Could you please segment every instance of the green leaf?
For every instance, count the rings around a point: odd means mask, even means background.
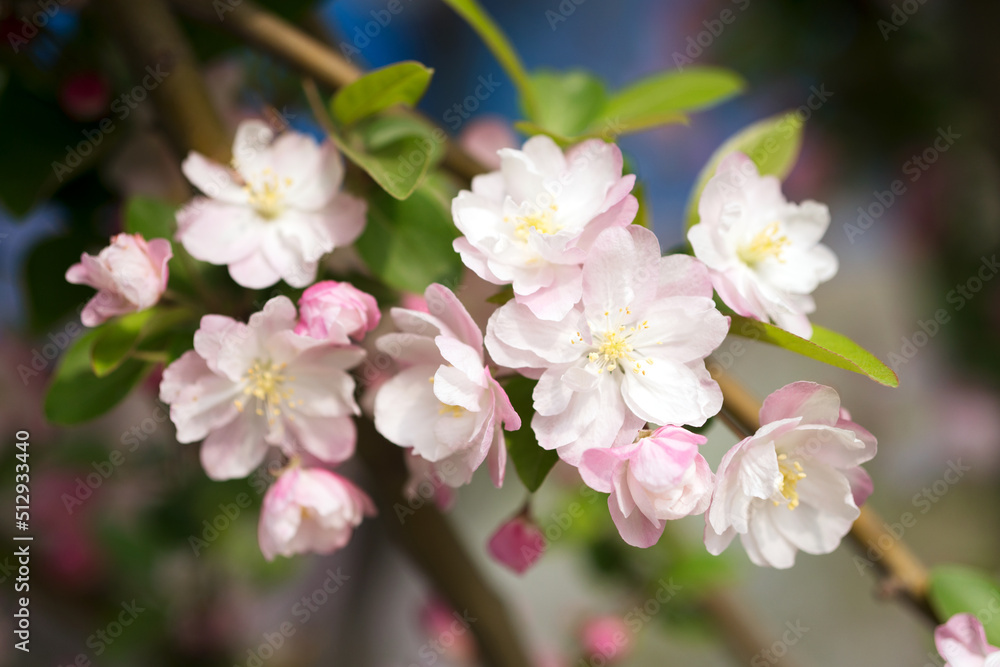
[[[172,204],[146,196],[135,196],[126,201],[124,213],[124,227],[126,232],[133,234],[141,234],[145,239],[160,238],[172,239],[176,229],[176,215],[177,207]]]
[[[91,349],[102,332],[100,327],[80,337],[64,354],[48,389],[44,405],[46,417],[53,423],[67,425],[80,423],[94,418],[108,411],[124,398],[146,375],[153,368],[153,364],[132,360],[127,360],[105,377],[100,378],[95,375],[91,366]]]
[[[505,432],[508,453],[521,480],[530,492],[535,492],[540,487],[548,473],[558,460],[558,454],[553,450],[545,450],[538,443],[530,424],[534,412],[532,394],[537,382],[520,376],[514,376],[504,380],[504,387],[513,407],[521,417],[521,429],[511,432]]]
[[[442,0],[463,18],[476,32],[493,54],[518,89],[522,108],[529,118],[536,120],[539,107],[531,81],[517,53],[508,39],[493,20],[475,0]]]
[[[184,322],[193,320],[193,314],[184,308],[152,308],[120,317],[100,327],[101,334],[97,337],[91,350],[91,362],[93,371],[97,377],[105,377],[116,369],[135,352],[139,346],[143,346],[142,353],[167,352],[173,339],[169,334]]]
[[[342,136],[331,134],[331,139],[346,156],[372,177],[380,187],[396,199],[404,200],[411,195],[426,176],[433,163],[440,159],[446,138],[442,130],[433,128],[415,119],[393,116],[365,120]]]
[[[873,355],[847,337],[814,324],[812,338],[807,340],[770,324],[730,313],[731,321],[730,334],[736,335],[774,345],[839,368],[862,374],[884,385],[891,387],[898,387],[898,378],[894,371]]]
[[[969,613],[975,615],[983,622],[988,641],[994,645],[1000,645],[1000,614],[995,612],[997,601],[1000,601],[1000,587],[997,582],[987,574],[971,568],[953,565],[946,565],[933,568],[930,574],[928,596],[931,606],[942,623],[958,613]]]
[[[738,74],[726,69],[714,67],[694,67],[679,71],[663,72],[641,80],[615,93],[608,101],[599,116],[599,123],[621,123],[628,128],[643,129],[668,122],[676,122],[675,118],[684,118],[685,114],[701,110],[718,104],[745,90],[745,82]]]
[[[437,191],[441,182],[430,178],[405,200],[397,200],[379,192],[369,200],[368,224],[354,246],[368,267],[382,282],[396,289],[420,293],[432,282],[456,285],[462,272],[461,257],[453,250],[452,241],[459,235],[452,221],[448,200]]]
[[[762,175],[773,175],[783,180],[794,166],[801,147],[803,124],[796,113],[784,113],[759,121],[744,129],[728,139],[712,156],[700,173],[688,203],[686,214],[687,228],[698,223],[698,202],[706,184],[714,174],[722,159],[733,152],[742,152],[751,158]]]
[[[420,100],[429,85],[433,71],[416,61],[405,61],[372,71],[339,90],[331,100],[330,109],[334,118],[343,125],[349,125],[397,104],[412,107]]]
[[[538,125],[557,134],[567,137],[571,137],[581,134],[591,123],[604,106],[607,98],[604,85],[602,81],[586,71],[578,70],[563,73],[550,70],[544,70],[531,73],[531,84],[534,90],[538,104],[538,109],[535,119]]]

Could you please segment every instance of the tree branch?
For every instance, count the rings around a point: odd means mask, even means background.
[[[863,553],[876,544],[883,555],[873,564],[888,578],[882,590],[886,593],[899,592],[922,614],[935,623],[939,622],[927,603],[928,571],[924,565],[901,539],[891,534],[885,527],[885,521],[866,503],[861,509],[861,514],[852,527],[850,536]],[[740,438],[753,434],[760,428],[759,413],[761,403],[730,375],[715,367],[713,376],[720,386],[724,396],[722,419]]]
[[[216,4],[207,0],[170,0],[171,4],[183,14],[201,22],[224,30],[278,58],[329,88],[336,89],[359,79],[363,72],[326,44],[283,19],[247,0],[221,10],[216,9]],[[448,141],[442,163],[445,168],[466,181],[485,170],[477,161],[453,142]],[[413,115],[429,120],[414,110]]]
[[[116,40],[128,56],[135,76],[150,93],[170,138],[182,156],[192,149],[223,163],[229,163],[231,143],[222,123],[212,105],[193,54],[174,18],[163,0],[146,0],[140,3],[129,0],[97,0],[94,4],[104,23],[110,28]]]

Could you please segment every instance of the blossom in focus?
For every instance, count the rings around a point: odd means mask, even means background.
[[[302,468],[295,464],[282,473],[266,493],[262,504],[258,533],[259,545],[264,556],[269,562],[277,555],[288,556],[309,552],[328,554],[344,547],[349,541],[355,528],[360,524],[365,516],[372,517],[376,514],[374,504],[364,492],[342,476],[321,468]]]
[[[839,395],[832,388],[809,382],[796,382],[777,390],[765,400],[760,412],[761,429],[737,444],[723,458],[716,473],[716,486],[706,517],[705,542],[709,552],[718,556],[738,534],[751,561],[758,565],[785,568],[792,566],[798,549],[813,554],[831,553],[837,547],[859,515],[859,504],[871,493],[871,479],[859,465],[876,455],[876,439],[868,431],[846,418],[841,411]]]
[[[308,135],[287,131],[276,138],[268,125],[261,121],[249,120],[239,125],[233,148],[233,168],[221,165],[196,152],[189,153],[182,166],[184,175],[207,196],[196,198],[178,212],[178,239],[193,257],[213,264],[228,265],[230,275],[240,285],[250,288],[268,287],[282,279],[292,287],[305,287],[314,281],[319,259],[336,247],[350,244],[362,231],[366,218],[366,202],[341,191],[344,169],[340,155],[330,141],[318,146]]]
[[[526,572],[544,553],[546,546],[545,538],[538,526],[525,516],[519,515],[507,521],[500,526],[491,537],[488,543],[488,551],[493,559],[519,574]]]
[[[497,487],[502,484],[507,454],[501,429],[514,430],[520,429],[520,419],[512,407],[506,394],[485,365],[481,332],[464,307],[449,289],[433,283],[425,292],[429,312],[396,308],[390,312],[399,332],[385,334],[376,341],[378,349],[394,358],[403,370],[383,384],[375,395],[375,428],[390,441],[413,452],[431,463],[449,486],[459,486],[470,481],[473,473],[488,457],[492,479]]]
[[[297,334],[346,345],[350,344],[352,339],[359,342],[370,331],[378,325],[381,315],[375,298],[346,282],[328,281],[317,282],[305,290],[299,300],[300,320],[295,330]]]
[[[707,462],[697,448],[706,442],[706,438],[674,426],[665,426],[631,444],[605,449],[594,448],[584,453],[579,471],[586,483],[599,492],[610,493],[608,504],[611,515],[624,541],[633,546],[644,548],[654,545],[662,534],[666,521],[704,512],[709,505],[713,487],[713,475]]]
[[[575,466],[586,449],[631,443],[645,423],[702,425],[722,407],[722,392],[705,368],[704,359],[725,339],[729,320],[715,309],[707,269],[694,258],[680,255],[662,257],[655,234],[634,224],[625,228],[605,230],[597,239],[583,267],[582,302],[559,321],[540,321],[526,305],[512,301],[499,308],[490,319],[485,342],[494,361],[539,379],[533,395],[535,412],[531,425],[542,448],[557,449],[562,459]]]
[[[689,230],[688,237],[696,257],[708,266],[713,284],[721,299],[738,314],[764,321],[769,321],[799,336],[811,338],[812,328],[807,315],[815,310],[815,303],[810,295],[820,283],[832,278],[837,273],[838,261],[833,252],[820,242],[831,220],[825,205],[810,200],[799,204],[789,203],[782,194],[780,181],[774,176],[761,176],[752,160],[742,153],[734,153],[723,160],[703,191],[698,206],[700,221]]]
[[[352,456],[357,435],[352,417],[360,412],[354,398],[355,381],[346,371],[360,362],[364,353],[356,347],[348,347],[296,334],[296,308],[286,296],[269,299],[261,312],[253,314],[248,325],[220,315],[205,315],[194,337],[194,350],[185,353],[164,371],[159,398],[170,405],[170,417],[176,427],[178,442],[189,443],[204,439],[201,449],[201,461],[209,476],[218,480],[244,477],[263,461],[269,445],[278,446],[289,456],[305,452],[324,462],[339,463]]]
[[[633,175],[622,176],[622,156],[617,146],[598,140],[586,141],[565,153],[546,135],[530,138],[521,150],[507,149],[500,150],[501,169],[473,178],[471,191],[462,191],[452,202],[454,222],[463,235],[453,243],[466,265],[486,281],[499,285],[511,284],[518,303],[525,305],[539,318],[560,321],[580,299],[582,288],[581,266],[601,230],[630,224],[637,211],[637,201],[630,193],[635,180]]]
[[[591,660],[591,664],[595,664],[598,657],[603,661],[599,664],[617,664],[629,656],[633,647],[632,638],[633,631],[628,627],[623,619],[617,616],[598,616],[587,620],[581,628],[581,639],[584,652]]]
[[[113,317],[150,308],[158,302],[166,288],[169,276],[168,263],[172,255],[171,243],[165,239],[153,239],[146,241],[141,234],[118,234],[111,239],[111,244],[95,256],[84,253],[80,262],[71,266],[66,273],[66,280],[71,283],[89,285],[99,291],[86,305],[81,314],[81,321],[85,326],[94,327]]]
[[[936,646],[939,653],[947,662],[945,667],[1000,667],[1000,648],[988,643],[983,625],[980,620],[971,614],[964,613],[954,615],[945,623],[936,628],[934,634]]]

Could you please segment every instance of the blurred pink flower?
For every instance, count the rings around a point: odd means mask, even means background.
[[[337,282],[330,280],[316,283],[305,290],[299,300],[300,320],[294,331],[298,334],[345,345],[350,344],[352,338],[357,341],[361,341],[366,333],[374,329],[379,323],[381,315],[375,298],[346,282]]]
[[[281,447],[289,457],[304,451],[327,463],[340,463],[354,454],[356,431],[352,416],[361,412],[354,400],[355,381],[346,371],[361,361],[364,353],[359,348],[341,346],[296,334],[293,330],[296,324],[296,309],[288,297],[280,296],[269,300],[261,312],[253,314],[247,325],[221,315],[205,315],[194,337],[194,346],[164,371],[159,398],[170,405],[170,417],[176,427],[178,442],[187,443],[205,439],[201,449],[201,463],[210,477],[219,480],[246,476],[264,460],[269,445]]]
[[[519,515],[507,521],[500,526],[490,539],[488,543],[488,550],[493,559],[519,574],[523,574],[539,559],[546,549],[546,543],[543,533],[537,525],[525,516]]]
[[[427,637],[443,650],[443,655],[447,657],[450,662],[455,662],[459,664],[473,664],[477,656],[477,644],[466,626],[468,622],[444,601],[438,598],[431,598],[420,611],[420,620]]]
[[[276,555],[289,556],[294,554],[311,552],[329,554],[344,547],[349,542],[354,530],[366,516],[373,517],[377,513],[371,499],[360,489],[343,477],[321,468],[306,469],[295,464],[285,470],[264,496],[261,512],[258,535],[261,551],[267,560],[273,560]]]
[[[238,128],[233,148],[235,170],[221,165],[196,152],[189,153],[182,166],[186,177],[207,196],[195,198],[177,213],[177,238],[193,257],[215,264],[228,265],[231,277],[243,287],[264,288],[283,280],[293,287],[305,287],[315,280],[319,259],[336,247],[350,244],[361,233],[366,221],[366,201],[341,191],[344,172],[341,156],[329,141],[319,145],[308,135],[287,131],[276,138],[270,127],[262,121],[246,121]]]
[[[106,79],[101,73],[92,71],[83,71],[75,74],[66,79],[61,85],[58,94],[59,104],[70,117],[79,122],[90,122],[102,117],[107,110],[110,100],[110,87]]]
[[[751,561],[758,565],[785,568],[792,567],[798,549],[812,554],[826,554],[836,549],[859,515],[858,502],[871,493],[871,480],[859,465],[875,457],[877,441],[867,430],[841,416],[840,397],[832,388],[810,382],[795,382],[769,395],[760,411],[761,429],[732,448],[723,458],[718,468],[715,489],[706,517],[705,543],[710,554],[719,555],[738,534]]]
[[[945,667],[1000,667],[1000,648],[989,644],[982,624],[979,619],[969,613],[955,614],[944,624],[937,627],[934,634],[936,646],[939,653],[947,662]]]
[[[597,491],[611,494],[608,500],[609,510],[623,540],[630,545],[643,548],[650,547],[658,541],[664,529],[666,521],[704,512],[710,501],[713,488],[713,475],[707,462],[699,452],[699,445],[706,443],[706,438],[675,426],[665,426],[633,443],[605,449],[595,448],[584,453],[579,470],[585,482]]]
[[[601,658],[604,664],[610,665],[618,663],[628,657],[632,649],[631,632],[623,620],[615,616],[599,616],[587,620],[581,629],[581,641],[586,655],[591,658]]]
[[[112,238],[111,244],[95,256],[84,253],[81,257],[81,262],[69,267],[65,279],[72,284],[86,284],[98,290],[98,294],[88,302],[81,314],[81,320],[84,325],[94,327],[115,316],[147,309],[158,302],[166,288],[169,275],[168,262],[173,255],[170,242],[165,239],[152,239],[148,242],[139,234],[118,234]]]
[[[495,170],[501,168],[502,160],[498,151],[507,148],[516,148],[518,141],[508,121],[501,117],[484,116],[468,122],[459,136],[459,143],[470,155],[486,167]]]

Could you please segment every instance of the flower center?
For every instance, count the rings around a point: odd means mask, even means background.
[[[527,242],[532,228],[543,234],[549,235],[557,233],[562,227],[554,222],[553,215],[558,209],[557,204],[550,204],[546,210],[540,211],[536,210],[526,215],[518,215],[513,220],[508,216],[503,219],[514,225],[514,234],[521,242]]]
[[[781,255],[785,248],[791,245],[790,240],[784,235],[779,233],[779,221],[773,221],[757,233],[750,242],[740,247],[737,254],[744,263],[752,266],[768,258],[773,257],[779,262],[783,262]]]
[[[807,477],[800,462],[796,461],[789,462],[787,454],[782,453],[778,455],[779,469],[782,475],[782,479],[779,483],[779,490],[786,500],[788,509],[793,510],[799,505],[799,497],[797,491],[797,484],[799,480]],[[776,500],[772,502],[776,506],[782,503]]]
[[[293,181],[289,178],[280,179],[270,168],[265,168],[254,180],[248,181],[244,188],[248,195],[249,202],[261,217],[270,220],[279,216],[284,211],[285,192]]]
[[[247,400],[255,399],[255,413],[260,416],[267,416],[268,424],[273,424],[276,418],[282,415],[283,409],[291,410],[298,405],[302,405],[303,401],[291,399],[295,389],[284,386],[288,382],[294,382],[296,377],[282,373],[288,364],[276,364],[266,361],[255,360],[244,376],[246,383],[243,390],[244,399],[234,399],[234,405],[241,412],[245,409]],[[294,415],[288,415],[289,420],[294,420]]]
[[[648,328],[648,320],[636,325],[614,324],[611,320],[610,311],[605,311],[605,325],[596,331],[592,328],[592,339],[596,349],[588,354],[588,360],[597,366],[598,375],[607,370],[611,372],[620,367],[629,366],[633,372],[645,375],[642,364],[652,365],[653,359],[637,360],[633,355],[634,350],[633,339],[634,335],[640,331]],[[618,309],[617,319],[632,315],[630,308]],[[578,331],[575,338],[571,339],[571,343],[583,342],[582,336]]]

